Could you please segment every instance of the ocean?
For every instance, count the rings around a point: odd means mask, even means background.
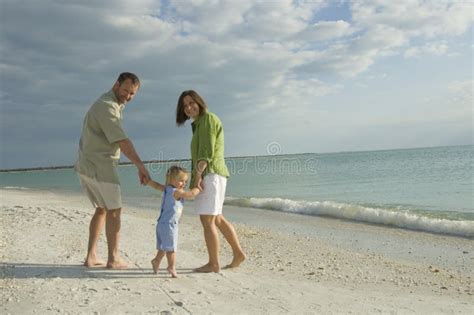
[[[474,238],[474,180],[473,165],[474,145],[427,148],[315,154],[277,155],[229,158],[225,159],[231,175],[228,182],[225,204],[244,208],[289,212],[309,216],[323,216],[394,227]],[[73,169],[46,169],[48,170],[0,172],[0,187],[4,189],[26,189],[53,190],[64,193],[80,193],[81,189]],[[124,203],[138,208],[155,209],[159,203],[160,195],[155,190],[139,185],[136,169],[133,165],[121,165],[119,169],[121,178]],[[185,160],[175,161],[165,161],[146,165],[153,179],[163,182],[166,169],[174,163],[190,169],[190,162]]]

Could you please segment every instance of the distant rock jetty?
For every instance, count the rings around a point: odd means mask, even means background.
[[[4,169],[0,169],[0,173],[5,172],[15,172],[32,171],[53,170],[69,169],[73,169],[75,165],[68,165],[64,166],[56,166],[42,167],[26,168]],[[166,163],[173,162],[188,161],[185,159],[181,159],[183,160],[166,160],[168,161],[157,160],[143,161],[144,164],[155,163]],[[132,162],[120,162],[119,165],[128,165],[133,164]]]

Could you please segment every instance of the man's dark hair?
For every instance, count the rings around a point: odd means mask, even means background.
[[[128,79],[130,79],[132,83],[136,86],[140,86],[140,81],[137,75],[134,74],[129,72],[124,72],[120,74],[117,80],[118,81],[120,85],[125,81]]]

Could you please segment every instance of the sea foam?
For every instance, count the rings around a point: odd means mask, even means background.
[[[330,201],[300,201],[278,198],[243,198],[227,197],[225,201],[226,205],[264,209],[309,215],[321,216],[325,216],[363,222],[379,224],[408,229],[418,230],[435,233],[447,234],[472,238],[474,235],[474,221],[462,220],[457,221],[445,219],[431,218],[417,214],[404,211],[396,211],[389,209],[370,207],[366,207],[359,205],[339,203]]]
[[[15,190],[28,190],[30,189],[26,187],[14,186],[3,186],[5,187],[0,187],[0,189]]]

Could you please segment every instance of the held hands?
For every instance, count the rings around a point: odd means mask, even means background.
[[[143,164],[138,167],[138,176],[141,184],[143,185],[147,185],[150,180],[150,176],[147,170]]]
[[[194,184],[192,186],[193,188],[197,188],[201,193],[204,189],[204,187],[202,179],[202,175],[198,173],[196,173],[196,178],[195,176]]]
[[[195,195],[197,195],[203,191],[202,189],[201,191],[201,189],[197,187],[194,187],[190,189]]]
[[[201,190],[196,187],[195,187],[191,189],[190,192],[193,198],[194,198],[201,193]]]
[[[204,160],[200,160],[197,164],[195,171],[194,182],[192,187],[195,187],[202,191],[204,190],[203,179],[203,174],[205,170],[207,167],[207,162]]]

